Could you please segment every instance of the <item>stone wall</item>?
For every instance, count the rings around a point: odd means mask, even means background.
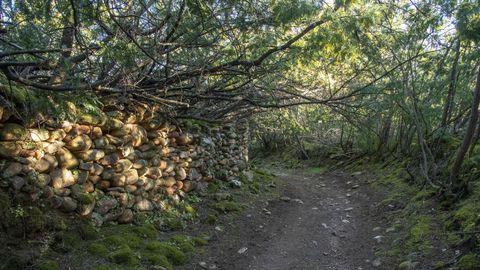
[[[59,125],[46,125],[42,127],[28,128],[4,119],[0,126],[0,187],[17,197],[34,201],[47,202],[52,207],[68,213],[77,214],[93,220],[99,225],[104,222],[115,221],[122,223],[130,223],[136,211],[163,211],[166,199],[180,200],[189,192],[204,188],[215,179],[227,181],[234,185],[241,185],[239,173],[246,168],[248,157],[247,147],[248,131],[246,123],[242,122],[221,126],[205,125],[190,121],[172,124],[158,117],[138,117],[138,112],[131,114],[118,110],[111,110],[102,115],[82,117],[78,124],[63,122]]]

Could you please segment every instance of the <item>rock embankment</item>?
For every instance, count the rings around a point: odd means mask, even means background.
[[[246,123],[242,122],[221,126],[203,125],[190,121],[186,121],[174,124],[159,117],[137,112],[133,115],[116,108],[109,110],[107,106],[103,115],[84,115],[77,123],[63,122],[59,125],[48,125],[32,128],[9,121],[4,117],[0,126],[0,187],[10,192],[13,196],[34,201],[46,201],[52,208],[90,218],[99,225],[110,220],[129,224],[137,211],[160,211],[165,210],[167,200],[180,201],[187,193],[206,187],[210,181],[219,180],[228,181],[235,185],[241,185],[239,175],[246,167],[248,160],[247,144],[248,130]]]

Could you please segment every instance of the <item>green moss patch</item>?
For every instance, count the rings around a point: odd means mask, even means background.
[[[194,241],[190,237],[182,235],[176,235],[172,237],[171,240],[175,245],[179,247],[181,251],[186,253],[195,251],[195,246]]]
[[[52,247],[55,251],[63,253],[69,252],[80,246],[82,244],[82,240],[76,231],[63,231],[63,232],[59,232],[55,235],[54,242],[53,246]]]
[[[91,204],[95,202],[95,198],[96,198],[94,193],[85,193],[80,195],[79,195],[77,199],[79,203],[86,205],[87,205]]]
[[[214,214],[208,214],[207,218],[206,219],[206,223],[212,225],[216,224],[217,220],[217,216]]]
[[[480,221],[480,202],[474,201],[466,201],[454,214],[454,220],[459,223],[461,229],[466,232],[475,230],[475,226],[478,221],[479,219]]]
[[[327,168],[325,167],[310,167],[312,168],[308,168],[306,171],[311,174],[321,174],[326,172],[327,170]]]
[[[212,206],[212,208],[219,211],[224,213],[231,212],[241,211],[242,209],[238,203],[231,201],[219,201],[221,202],[214,203]]]
[[[83,240],[94,240],[98,238],[98,233],[96,229],[92,225],[88,224],[82,224],[77,227],[77,230],[80,236]]]
[[[408,246],[412,251],[426,251],[429,245],[429,239],[431,234],[433,233],[431,228],[431,218],[427,216],[419,216],[414,222],[409,231]]]
[[[134,266],[139,264],[139,260],[137,255],[131,250],[129,246],[125,245],[123,245],[117,250],[113,252],[109,255],[109,259],[113,262],[117,264],[122,264],[130,266]]]
[[[208,244],[208,240],[202,237],[193,237],[191,238],[193,242],[195,245],[196,246],[203,246]]]
[[[113,249],[123,245],[129,246],[131,248],[135,249],[139,247],[142,243],[141,239],[138,237],[134,235],[127,234],[125,235],[113,235],[107,236],[104,240],[105,245],[110,247],[113,248]]]
[[[187,258],[184,252],[182,252],[179,248],[168,243],[161,242],[157,241],[152,241],[148,243],[147,242],[146,249],[150,251],[155,252],[158,254],[162,254],[168,258],[170,260],[171,260],[174,265],[181,265],[185,263],[187,259]]]
[[[89,253],[95,256],[100,257],[105,257],[108,255],[109,251],[107,247],[103,244],[99,243],[92,243],[88,248]]]
[[[165,255],[154,252],[148,252],[142,254],[142,259],[152,265],[156,266],[160,266],[165,268],[169,270],[173,269],[173,267],[172,265]]]
[[[142,237],[150,238],[154,238],[157,237],[157,231],[155,227],[151,224],[146,224],[136,227],[134,227],[133,230],[136,234]]]

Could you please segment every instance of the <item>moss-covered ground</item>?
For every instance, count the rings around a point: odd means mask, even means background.
[[[390,225],[388,229],[387,238],[376,252],[378,256],[389,258],[399,264],[414,261],[423,261],[425,269],[480,269],[480,261],[478,255],[480,251],[479,231],[480,217],[480,188],[475,184],[467,197],[458,201],[452,200],[447,194],[443,194],[440,190],[427,186],[418,185],[417,176],[407,172],[408,161],[401,162],[393,160],[389,160],[382,164],[369,159],[364,159],[354,163],[346,168],[353,173],[359,170],[372,172],[371,179],[371,186],[380,192],[384,193],[385,198],[380,207],[379,211],[383,211]]]
[[[241,187],[233,188],[225,181],[213,180],[207,189],[198,193],[192,193],[180,202],[167,201],[167,211],[152,213],[135,213],[134,224],[125,224],[107,223],[100,227],[95,227],[84,220],[52,211],[48,207],[30,206],[25,202],[15,205],[7,194],[0,192],[1,226],[10,230],[0,240],[6,244],[4,248],[0,248],[0,255],[8,260],[0,262],[0,269],[11,270],[28,268],[49,270],[70,268],[76,269],[172,269],[176,265],[185,264],[191,254],[201,252],[200,247],[207,244],[210,238],[207,233],[200,233],[206,228],[194,229],[207,226],[213,228],[226,220],[234,220],[236,214],[248,207],[248,202],[254,197],[262,196],[275,186],[275,178],[267,171],[254,169],[250,175],[241,175]]]

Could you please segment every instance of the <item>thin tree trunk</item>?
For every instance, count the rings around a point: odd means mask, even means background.
[[[386,147],[388,150],[388,145],[390,134],[392,123],[392,113],[389,113],[389,115],[385,117],[385,118],[381,125],[381,129],[379,133],[379,144],[377,148],[377,153],[382,154]]]
[[[299,134],[295,134],[295,137],[297,141],[299,147],[302,155],[302,158],[305,159],[309,160],[310,158],[306,150],[305,151],[304,145],[302,141],[298,135]]]
[[[477,125],[474,137],[473,136],[472,142],[470,146],[469,152],[469,155],[472,155],[474,151],[475,146],[480,138],[480,126],[477,122]]]
[[[461,42],[458,38],[456,45],[455,52],[455,60],[454,60],[450,75],[449,86],[446,100],[444,109],[440,126],[443,131],[446,127],[448,122],[451,117],[452,108],[453,102],[455,96],[456,88],[458,62],[459,62]]]
[[[462,144],[459,149],[454,163],[451,170],[450,177],[449,181],[451,186],[456,189],[461,187],[462,185],[461,181],[459,181],[459,174],[466,154],[472,142],[475,130],[478,120],[479,110],[478,112],[478,107],[480,103],[480,68],[477,76],[476,87],[475,85],[473,104],[472,104],[470,117],[468,125]]]

